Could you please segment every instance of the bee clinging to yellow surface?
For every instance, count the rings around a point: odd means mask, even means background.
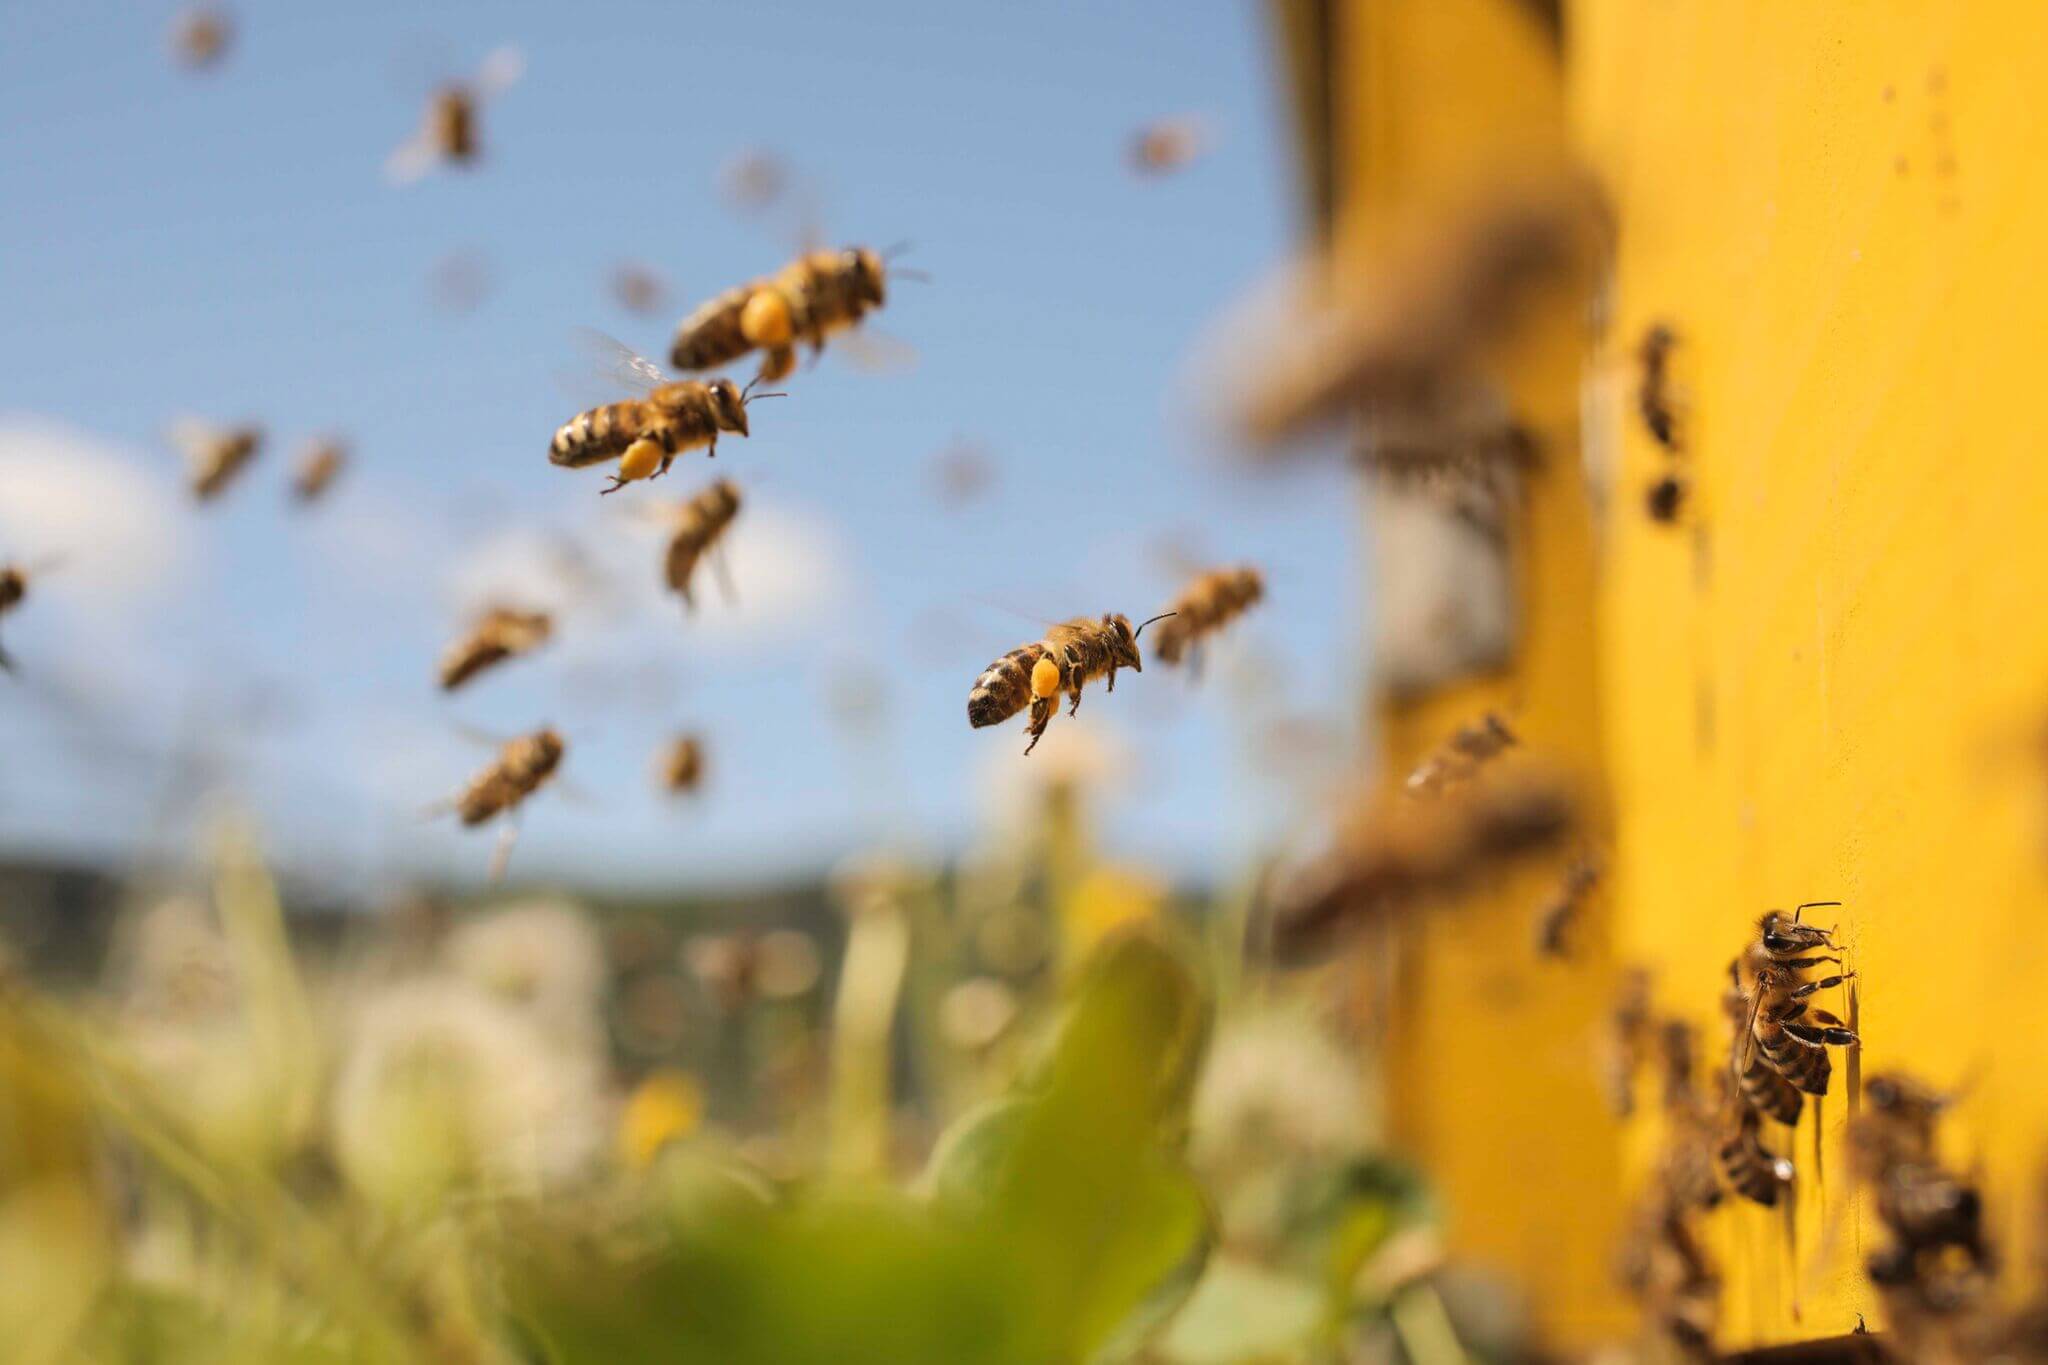
[[[1186,658],[1194,671],[1199,672],[1203,639],[1238,617],[1263,598],[1264,580],[1257,568],[1242,566],[1210,571],[1197,576],[1173,602],[1167,615],[1173,618],[1162,626],[1156,640],[1155,655],[1164,663],[1177,666]]]
[[[658,756],[658,777],[662,790],[671,795],[681,795],[698,790],[704,775],[704,751],[700,738],[692,733],[676,737],[663,747]]]
[[[616,459],[620,462],[605,493],[613,492],[628,483],[665,474],[678,453],[702,446],[712,457],[721,432],[749,435],[747,406],[754,399],[784,396],[779,394],[754,394],[726,379],[667,381],[653,364],[599,334],[585,334],[592,345],[610,351],[615,372],[622,381],[643,389],[646,396],[589,409],[559,427],[551,441],[549,459],[557,467],[580,468]]]
[[[1832,1072],[1826,1047],[1859,1044],[1860,1040],[1837,1016],[1809,1005],[1809,998],[1819,991],[1841,985],[1855,974],[1848,972],[1808,981],[1805,972],[1822,963],[1841,964],[1841,956],[1816,950],[1835,948],[1831,931],[1800,923],[1804,909],[1840,903],[1820,902],[1801,905],[1789,920],[1779,911],[1768,912],[1759,922],[1759,931],[1738,960],[1737,971],[1749,1009],[1748,1023],[1738,1047],[1735,1070],[1739,1078],[1757,1052],[1771,1067],[1805,1094],[1825,1095]]]
[[[347,462],[347,449],[344,443],[335,438],[321,438],[310,442],[304,450],[295,468],[292,480],[292,494],[299,503],[310,504],[322,497]]]
[[[1640,368],[1637,395],[1638,412],[1651,436],[1668,454],[1679,454],[1683,449],[1675,402],[1671,391],[1670,360],[1677,343],[1677,334],[1667,323],[1658,322],[1649,327],[1638,346],[1637,357]]]
[[[1759,1050],[1749,1046],[1751,1003],[1741,980],[1739,960],[1729,963],[1729,985],[1723,995],[1723,1008],[1731,1023],[1731,1044],[1735,1061],[1733,1071],[1742,1101],[1762,1115],[1789,1126],[1797,1123],[1803,1104],[1801,1090],[1767,1062]]]
[[[1106,676],[1106,690],[1113,692],[1116,671],[1124,666],[1141,673],[1143,664],[1135,641],[1146,625],[1164,617],[1153,617],[1133,629],[1126,615],[1105,613],[1098,621],[1082,616],[1053,626],[1042,640],[1019,647],[991,664],[977,679],[967,705],[971,725],[979,729],[1002,722],[1029,706],[1027,756],[1044,733],[1063,690],[1070,697],[1069,715],[1077,711],[1084,683],[1099,675]]]
[[[473,828],[501,815],[514,816],[522,803],[555,774],[567,749],[558,731],[545,727],[503,743],[494,762],[474,776],[452,804],[463,826]],[[492,860],[491,879],[500,878],[516,837],[516,825],[508,824]]]
[[[386,160],[386,178],[396,185],[418,180],[437,165],[466,166],[474,163],[480,154],[479,115],[483,102],[507,91],[524,73],[524,58],[516,47],[504,46],[487,55],[474,77],[444,81],[430,95],[421,127]]]
[[[260,449],[264,435],[259,427],[248,425],[221,428],[193,419],[180,419],[170,428],[170,439],[186,458],[188,483],[195,499],[208,501],[221,494]]]
[[[487,609],[443,654],[439,667],[439,684],[444,691],[455,690],[488,668],[539,647],[550,637],[552,622],[548,613],[500,606]]]
[[[868,312],[884,305],[888,270],[883,255],[864,247],[808,252],[772,276],[755,279],[709,300],[680,321],[673,341],[670,361],[677,370],[698,371],[722,366],[757,349],[765,352],[759,379],[776,381],[794,370],[796,344],[807,341],[819,353],[831,333],[857,325]]]
[[[698,563],[718,546],[736,517],[741,505],[740,491],[731,481],[722,479],[711,484],[692,498],[674,508],[674,523],[664,561],[664,575],[667,586],[682,598],[687,609],[694,610],[692,582]]]

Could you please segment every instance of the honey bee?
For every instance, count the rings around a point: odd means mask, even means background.
[[[224,56],[234,36],[231,16],[223,9],[214,6],[198,5],[181,12],[174,21],[170,40],[174,57],[188,69],[199,70],[212,66]]]
[[[1132,168],[1140,174],[1157,175],[1179,170],[1194,160],[1204,149],[1205,139],[1200,121],[1190,116],[1158,120],[1140,129],[1132,139],[1130,157]]]
[[[1653,438],[1667,453],[1675,455],[1682,451],[1677,415],[1670,390],[1670,358],[1679,338],[1667,323],[1657,322],[1649,327],[1638,346],[1637,355],[1640,371],[1637,392],[1637,407],[1645,426]]]
[[[1415,769],[1406,780],[1405,789],[1411,795],[1432,794],[1455,782],[1468,779],[1499,754],[1518,742],[1517,737],[1498,713],[1488,711],[1477,721],[1460,727]]]
[[[515,818],[520,805],[554,775],[567,749],[561,736],[554,729],[545,727],[530,734],[515,738],[503,744],[495,761],[472,778],[452,804],[464,827],[475,828],[501,815]],[[517,823],[508,823],[492,860],[491,880],[500,879],[517,835]]]
[[[1799,923],[1804,909],[1840,903],[1822,902],[1801,905],[1789,921],[1778,911],[1768,912],[1759,923],[1759,932],[1738,960],[1737,972],[1749,1004],[1749,1020],[1737,1057],[1736,1074],[1741,1076],[1756,1051],[1777,1072],[1806,1094],[1825,1095],[1832,1067],[1825,1047],[1854,1045],[1861,1040],[1834,1015],[1810,1007],[1807,1000],[1818,991],[1843,984],[1855,974],[1844,973],[1808,982],[1803,973],[1822,962],[1841,964],[1839,955],[1816,955],[1815,949],[1833,948],[1832,932]]]
[[[0,564],[0,617],[4,617],[24,601],[30,585],[52,561],[45,560],[43,564],[30,566],[16,563]],[[13,661],[4,649],[0,649],[0,671],[13,672]]]
[[[323,438],[310,442],[300,457],[292,479],[292,493],[301,504],[310,504],[324,495],[329,486],[345,465],[347,458],[347,448],[339,439]]]
[[[695,791],[701,783],[704,772],[704,757],[702,743],[697,735],[688,734],[675,737],[659,752],[658,773],[661,789],[671,795],[680,795]]]
[[[1586,899],[1601,877],[1600,864],[1589,854],[1580,854],[1566,869],[1556,892],[1537,917],[1536,946],[1539,954],[1560,959],[1568,956],[1570,931]]]
[[[1069,716],[1077,712],[1084,684],[1099,675],[1106,676],[1106,690],[1113,693],[1116,671],[1123,666],[1142,673],[1142,661],[1135,641],[1145,626],[1164,617],[1149,618],[1134,630],[1125,615],[1105,613],[1098,621],[1081,616],[1053,626],[1042,640],[1019,647],[991,664],[977,679],[968,701],[968,718],[975,729],[998,724],[1029,706],[1026,756],[1030,754],[1043,734],[1057,706],[1058,693],[1065,691],[1070,699]]]
[[[441,690],[452,692],[486,669],[539,647],[550,637],[552,621],[548,613],[499,606],[490,608],[444,652],[438,668]]]
[[[1648,515],[1657,522],[1667,524],[1676,522],[1683,508],[1688,489],[1686,481],[1677,475],[1666,475],[1653,482],[1645,492],[1645,505]]]
[[[1157,634],[1155,654],[1164,663],[1177,666],[1185,658],[1190,660],[1191,669],[1199,674],[1201,641],[1261,600],[1265,589],[1261,573],[1249,565],[1212,571],[1197,576],[1173,602],[1167,615],[1173,618]]]
[[[1743,1197],[1766,1207],[1775,1207],[1782,1193],[1787,1193],[1794,1178],[1794,1168],[1789,1160],[1772,1154],[1763,1146],[1760,1135],[1761,1121],[1756,1109],[1738,1101],[1730,1106],[1735,1122],[1734,1128],[1716,1149],[1719,1168],[1730,1189]]]
[[[742,284],[706,302],[680,321],[672,344],[671,365],[681,371],[698,371],[723,366],[757,349],[766,352],[758,379],[771,382],[786,376],[795,368],[795,345],[806,340],[820,353],[830,333],[857,325],[868,311],[884,306],[888,270],[884,255],[863,247],[808,252],[774,275]]]
[[[718,546],[736,517],[741,505],[740,490],[730,480],[719,479],[674,509],[674,523],[664,561],[664,576],[668,587],[682,598],[687,610],[695,610],[691,584],[698,563]]]
[[[650,314],[660,311],[667,297],[668,287],[661,275],[650,267],[636,262],[627,262],[616,267],[611,274],[610,291],[615,301],[629,313]]]
[[[500,95],[517,83],[524,70],[524,58],[517,49],[506,45],[488,55],[473,78],[445,81],[430,95],[421,128],[386,159],[386,179],[395,185],[415,182],[438,165],[469,166],[481,153],[478,127],[480,111],[485,101]]]
[[[747,212],[757,212],[767,208],[783,195],[789,177],[788,168],[780,157],[766,149],[752,148],[735,155],[720,171],[719,179],[724,196],[734,208]]]
[[[182,419],[171,426],[170,437],[186,458],[188,469],[188,484],[197,501],[208,501],[219,495],[258,452],[264,439],[261,429],[253,425],[220,428],[192,419]]]
[[[1742,1100],[1762,1115],[1790,1127],[1797,1123],[1803,1104],[1801,1090],[1767,1063],[1759,1051],[1744,1048],[1743,1040],[1749,1036],[1750,1000],[1742,985],[1738,961],[1731,960],[1729,967],[1729,985],[1723,994],[1723,1007],[1731,1026],[1731,1049],[1736,1062],[1734,1076]]]
[[[702,446],[713,457],[720,432],[749,435],[748,403],[782,394],[752,394],[752,383],[743,389],[726,379],[667,381],[653,364],[599,334],[586,333],[588,343],[611,352],[616,373],[621,380],[644,391],[645,396],[588,409],[557,429],[550,444],[549,461],[560,467],[579,468],[616,459],[620,462],[603,494],[614,492],[628,483],[665,474],[678,453]]]
[[[1618,1118],[1628,1118],[1635,1112],[1635,1081],[1649,1053],[1651,1024],[1651,980],[1647,970],[1636,966],[1625,973],[1609,1015],[1606,1052],[1607,1085],[1611,1107]]]

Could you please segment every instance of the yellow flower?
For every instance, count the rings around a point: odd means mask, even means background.
[[[1063,903],[1064,950],[1068,961],[1079,961],[1110,932],[1123,926],[1153,921],[1165,899],[1165,889],[1156,879],[1137,870],[1101,865],[1090,870],[1077,881]]]
[[[622,1111],[619,1132],[620,1156],[631,1169],[645,1170],[668,1143],[685,1138],[697,1129],[703,1117],[704,1097],[700,1086],[693,1076],[677,1070],[665,1069],[650,1073],[635,1089]]]

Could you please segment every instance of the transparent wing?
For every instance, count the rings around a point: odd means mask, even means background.
[[[416,134],[396,148],[387,158],[382,169],[386,183],[396,186],[410,185],[424,177],[436,165],[437,153],[433,144],[423,134]]]
[[[669,380],[661,367],[607,334],[592,328],[578,327],[572,330],[572,339],[583,361],[581,369],[613,387],[644,393]]]
[[[165,429],[166,440],[189,461],[199,461],[207,458],[223,436],[221,429],[215,425],[202,419],[189,416],[179,416],[167,423]]]
[[[862,328],[833,339],[833,348],[843,351],[851,364],[867,373],[887,375],[903,375],[915,369],[919,358],[918,349],[907,341],[870,328]]]
[[[501,95],[518,83],[527,68],[522,50],[515,45],[505,44],[495,49],[484,58],[474,79],[474,90],[479,98],[486,99]]]

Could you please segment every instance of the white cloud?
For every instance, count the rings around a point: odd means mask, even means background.
[[[65,424],[24,414],[0,414],[0,557],[32,563],[51,557],[62,567],[50,580],[51,591],[72,599],[78,609],[116,614],[177,590],[192,567],[193,542],[178,486],[150,460]]]

